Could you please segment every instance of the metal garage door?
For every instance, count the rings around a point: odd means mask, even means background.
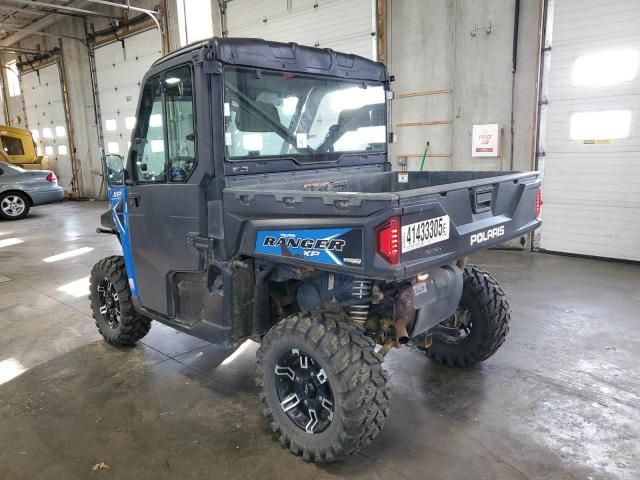
[[[230,37],[254,37],[283,42],[292,42],[356,54],[371,59],[375,58],[375,37],[371,35],[375,30],[375,0],[289,0],[262,0],[258,9],[255,0],[234,0],[227,5],[227,22]]]
[[[38,154],[47,156],[49,168],[55,171],[60,185],[68,191],[72,191],[72,169],[62,93],[58,68],[57,64],[52,64],[33,72],[29,72],[22,75],[22,91],[24,99],[28,126],[37,145]]]
[[[124,50],[121,42],[116,42],[97,48],[95,52],[96,73],[104,138],[104,146],[107,153],[115,153],[126,156],[129,148],[132,130],[135,124],[136,110],[141,82],[144,75],[155,60],[162,56],[161,37],[158,31],[155,29],[124,38]]]
[[[640,261],[640,71],[640,1],[556,0],[553,17],[553,38],[547,86],[546,131],[542,132],[544,157],[539,166],[544,170],[544,196],[543,219],[539,247],[545,250]]]

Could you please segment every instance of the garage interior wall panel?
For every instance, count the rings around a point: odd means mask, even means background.
[[[292,8],[289,14],[286,0],[262,0],[257,8],[255,0],[234,0],[227,5],[227,23],[230,37],[251,37],[288,43],[293,42],[355,54],[371,59],[375,59],[375,37],[371,35],[375,30],[375,9],[374,0],[292,0],[291,4]]]
[[[640,72],[631,80],[596,86],[574,86],[573,71],[575,60],[583,55],[632,49],[640,53],[640,2],[618,1],[609,2],[574,0],[555,0],[553,35],[548,85],[546,136],[543,147],[545,153],[541,163],[544,172],[543,217],[539,246],[544,250],[629,260],[640,261]],[[571,116],[577,112],[594,112],[607,110],[631,110],[630,132],[627,138],[613,139],[600,138],[596,144],[570,138]]]
[[[99,98],[104,138],[105,153],[119,154],[126,157],[130,144],[141,84],[143,77],[154,62],[162,56],[161,37],[158,31],[154,29],[125,38],[124,51],[121,42],[115,42],[95,49],[95,57]]]
[[[22,74],[22,92],[24,99],[28,127],[31,131],[36,143],[38,154],[47,157],[48,167],[56,173],[59,185],[71,192],[72,170],[65,114],[58,68],[57,63],[41,68],[37,71]]]
[[[7,120],[5,117],[5,112],[3,107],[4,97],[4,96],[1,83],[0,84],[0,125],[7,125]]]

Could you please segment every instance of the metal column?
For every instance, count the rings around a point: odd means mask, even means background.
[[[2,84],[1,89],[2,87],[3,107],[4,115],[5,119],[5,123],[9,126],[11,126],[11,121],[8,100],[8,91],[6,82],[6,78],[3,66],[0,66],[0,80]]]
[[[69,149],[72,172],[72,193],[76,195],[76,199],[80,194],[81,190],[81,177],[79,169],[75,139],[75,134],[71,115],[69,95],[64,60],[64,56],[62,52],[62,40],[60,40],[60,52],[56,59],[62,93],[63,106],[65,118],[67,125],[67,132],[69,143]]]

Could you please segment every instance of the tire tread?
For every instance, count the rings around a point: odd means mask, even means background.
[[[91,272],[90,299],[94,319],[99,332],[108,343],[117,346],[132,346],[145,336],[151,328],[151,320],[143,315],[136,312],[132,302],[124,260],[122,256],[110,256],[102,259],[95,264]],[[108,277],[116,288],[120,305],[120,325],[116,334],[110,334],[101,324],[102,319],[99,310],[97,291],[97,282],[103,277]]]
[[[454,348],[445,348],[450,346],[434,337],[432,347],[424,349],[426,355],[435,362],[452,367],[468,367],[488,359],[499,349],[504,342],[509,331],[510,315],[510,307],[506,299],[505,293],[496,280],[485,270],[475,265],[466,265],[464,272],[464,290],[468,290],[479,303],[482,316],[488,327],[483,333],[480,341],[472,344],[462,343]]]
[[[332,462],[349,456],[371,443],[380,433],[389,413],[390,388],[387,384],[388,374],[382,369],[382,356],[374,351],[375,343],[360,330],[346,320],[341,314],[325,313],[295,315],[284,319],[274,326],[263,338],[262,343],[257,353],[257,365],[256,382],[260,389],[259,399],[265,404],[263,413],[269,422],[272,430],[280,433],[279,440],[282,445],[295,455],[301,455],[305,461],[320,463]],[[330,359],[331,365],[337,377],[341,391],[337,392],[343,400],[344,420],[338,436],[340,441],[324,448],[317,448],[298,445],[276,421],[264,389],[265,379],[265,363],[264,358],[267,351],[273,347],[277,339],[292,332],[300,334],[304,339],[317,346],[320,351]]]

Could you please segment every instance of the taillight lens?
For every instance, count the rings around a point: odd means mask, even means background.
[[[51,182],[57,182],[57,178],[55,174],[52,172],[51,172],[47,175],[46,180],[46,181]]]
[[[378,227],[375,232],[376,236],[376,252],[386,261],[393,266],[399,262],[400,250],[400,221],[398,217],[392,217],[383,224]]]
[[[536,198],[536,220],[540,221],[541,220],[542,208],[542,189],[540,185],[537,189]]]

